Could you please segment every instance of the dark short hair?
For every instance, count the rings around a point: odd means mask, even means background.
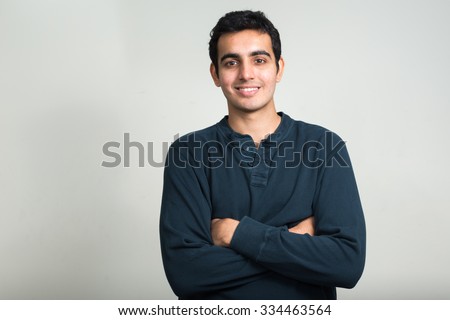
[[[281,42],[279,33],[270,20],[266,17],[264,13],[260,11],[255,11],[246,10],[242,11],[233,11],[228,13],[221,17],[210,33],[209,50],[209,56],[216,69],[216,73],[218,74],[218,42],[220,37],[224,34],[237,32],[245,30],[257,30],[263,33],[267,33],[271,39],[273,52],[274,52],[277,69],[279,68],[279,60],[281,56]]]

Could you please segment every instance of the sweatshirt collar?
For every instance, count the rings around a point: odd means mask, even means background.
[[[276,142],[281,142],[288,133],[294,122],[288,115],[282,112],[278,112],[278,114],[281,118],[281,121],[276,130],[272,133],[268,135],[265,141]],[[220,122],[216,123],[219,130],[225,138],[229,141],[244,142],[252,139],[250,135],[246,134],[241,134],[235,131],[229,126],[228,121],[228,115],[227,114]]]

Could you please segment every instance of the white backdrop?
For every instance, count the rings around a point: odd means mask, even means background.
[[[150,149],[153,161],[162,162],[164,142],[171,142],[176,134],[182,134],[208,126],[220,120],[226,112],[225,100],[210,78],[207,46],[210,30],[221,16],[230,10],[251,9],[264,11],[280,31],[286,65],[284,80],[277,87],[276,108],[294,118],[322,125],[336,132],[345,139],[353,162],[367,222],[368,240],[366,269],[356,289],[338,291],[340,299],[450,299],[449,215],[450,207],[448,192],[450,173],[446,165],[449,159],[450,55],[450,0],[378,0],[214,1],[76,0],[70,1],[0,0],[0,134],[2,139],[0,163],[0,299],[175,299],[164,275],[160,256],[158,228],[163,168],[147,164],[139,168],[137,148],[131,148],[131,167],[105,168],[101,163],[112,159],[103,154],[102,147],[108,140],[120,143],[119,153],[123,156],[124,135]]]

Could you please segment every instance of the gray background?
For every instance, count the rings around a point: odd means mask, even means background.
[[[207,45],[210,29],[225,12],[240,9],[259,9],[265,12],[281,32],[286,67],[284,79],[277,88],[276,101],[278,109],[298,119],[322,125],[338,133],[346,140],[353,162],[367,221],[368,247],[365,273],[354,290],[338,290],[341,299],[450,299],[449,214],[449,160],[450,1],[373,0],[307,1],[124,1],[88,0],[68,1],[26,1],[0,0],[0,135],[2,139],[0,165],[0,299],[175,299],[166,281],[162,267],[159,248],[158,224],[163,170],[159,167],[139,167],[137,149],[131,149],[131,167],[104,168],[101,163],[112,159],[102,154],[102,145],[109,141],[123,142],[125,133],[143,145],[153,141],[153,159],[161,163],[163,156],[162,142],[172,142],[174,137],[218,122],[226,112],[225,100],[210,78]]]

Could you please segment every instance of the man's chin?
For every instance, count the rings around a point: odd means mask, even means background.
[[[252,113],[257,112],[261,110],[266,108],[268,106],[254,105],[234,105],[229,108],[231,112],[233,110],[237,112],[244,113]]]

